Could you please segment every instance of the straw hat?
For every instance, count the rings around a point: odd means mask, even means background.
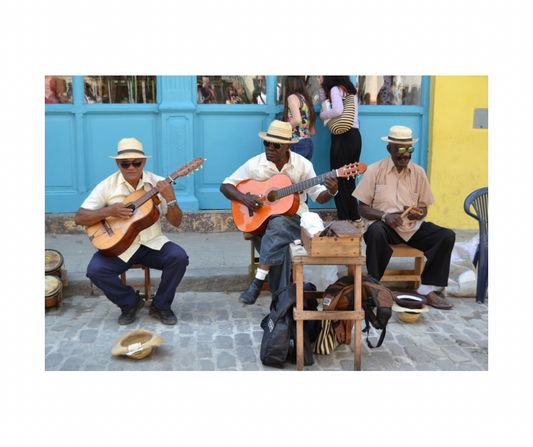
[[[394,295],[394,303],[392,303],[392,309],[396,314],[400,321],[402,321],[405,323],[413,323],[420,318],[420,314],[429,310],[424,304],[420,303],[415,304],[418,297],[410,295],[402,294],[396,292],[392,295]],[[410,306],[408,307],[404,307],[399,305],[398,302],[399,301],[403,304]],[[410,301],[411,297],[413,300],[412,304]]]
[[[137,329],[128,333],[127,333],[120,337],[111,349],[111,353],[116,356],[123,355],[137,359],[142,359],[152,352],[153,347],[161,345],[164,341],[164,339],[158,335],[144,329]]]
[[[385,137],[381,137],[382,140],[388,142],[398,144],[412,144],[416,143],[419,139],[412,139],[412,131],[410,128],[403,126],[394,126],[390,128],[389,135]]]
[[[294,144],[298,142],[298,139],[292,139],[292,127],[290,123],[277,120],[274,120],[270,125],[267,132],[259,132],[259,137],[266,141],[277,143],[286,144]]]
[[[144,154],[143,146],[141,142],[134,138],[125,138],[120,140],[118,144],[117,152],[117,156],[110,156],[110,158],[116,159],[139,158],[152,158]]]

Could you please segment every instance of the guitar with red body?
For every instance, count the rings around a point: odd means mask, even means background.
[[[87,233],[90,240],[95,247],[105,255],[111,257],[118,256],[127,250],[140,232],[154,224],[159,218],[160,212],[157,206],[160,202],[159,198],[157,197],[158,189],[154,187],[150,191],[138,190],[129,195],[123,202],[128,207],[134,211],[131,217],[124,219],[112,217],[107,218],[87,227]],[[202,158],[196,158],[166,178],[165,181],[171,183],[178,178],[186,175],[200,167],[205,160]]]
[[[367,167],[364,163],[353,163],[305,181],[295,184],[284,174],[278,174],[265,181],[245,180],[236,186],[237,190],[244,194],[259,195],[263,205],[256,211],[252,211],[240,201],[232,200],[231,204],[233,217],[236,227],[241,231],[254,235],[261,235],[265,230],[270,216],[278,214],[292,216],[297,212],[300,203],[299,192],[323,182],[326,177],[354,177],[365,172]]]

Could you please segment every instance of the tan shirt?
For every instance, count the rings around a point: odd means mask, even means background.
[[[266,181],[275,175],[282,173],[288,176],[293,183],[299,183],[317,177],[311,162],[300,155],[289,151],[290,156],[288,163],[284,164],[280,172],[275,164],[267,160],[265,152],[249,160],[230,176],[222,182],[236,186],[244,180]],[[297,213],[299,215],[310,210],[305,202],[308,194],[314,202],[326,188],[324,185],[318,184],[300,193],[300,204]]]
[[[89,210],[98,210],[115,203],[122,202],[135,190],[124,178],[121,172],[119,171],[98,184],[84,202],[81,207]],[[162,234],[160,220],[159,220],[150,227],[140,232],[129,248],[125,252],[118,257],[126,263],[138,249],[141,244],[155,250],[160,250],[165,243],[170,240]],[[159,180],[164,180],[164,178],[143,170],[143,175],[137,186],[137,190],[143,189],[147,191],[151,190]],[[162,214],[166,215],[167,211],[167,205],[165,200],[159,195],[161,203],[158,207]]]
[[[403,211],[403,207],[414,205],[418,207],[427,207],[435,202],[426,174],[423,168],[411,162],[399,173],[390,156],[369,166],[362,179],[352,195],[362,202],[373,207],[374,209],[389,213],[393,213]],[[406,217],[403,224],[394,230],[407,242],[420,227],[423,220],[411,221]],[[370,221],[367,226],[374,222]]]

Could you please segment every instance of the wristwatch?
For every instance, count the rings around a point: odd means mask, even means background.
[[[167,202],[167,206],[170,208],[173,208],[179,206],[177,205],[177,201],[175,198],[174,200],[170,200],[172,201]]]
[[[385,212],[381,217],[381,221],[386,224],[386,222],[385,218],[388,213]]]
[[[335,197],[338,193],[338,189],[333,195],[329,190],[328,188],[327,191],[330,196]]]

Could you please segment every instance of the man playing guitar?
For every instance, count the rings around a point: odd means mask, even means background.
[[[184,275],[189,261],[186,251],[162,234],[160,221],[156,210],[156,221],[147,228],[140,231],[126,250],[117,256],[96,252],[89,264],[87,274],[91,281],[105,293],[106,297],[120,308],[122,312],[118,320],[119,325],[131,324],[144,304],[144,300],[129,286],[123,284],[119,276],[135,264],[142,264],[150,268],[162,270],[161,281],[148,313],[166,324],[177,324],[177,318],[171,308],[177,287]],[[105,226],[106,219],[119,219],[126,222],[141,210],[129,208],[126,198],[136,191],[156,189],[163,201],[154,198],[155,206],[166,215],[167,219],[173,226],[178,227],[181,223],[183,214],[177,203],[173,187],[164,178],[143,170],[147,159],[152,156],[145,156],[142,144],[134,138],[124,138],[118,144],[118,154],[110,157],[115,159],[119,170],[97,185],[75,215],[75,222],[79,225],[92,226],[102,221],[102,232],[118,232],[118,226]]]
[[[238,300],[246,304],[254,304],[260,294],[267,273],[272,295],[279,289],[289,285],[291,265],[289,246],[293,241],[300,238],[300,215],[308,210],[306,199],[307,195],[320,204],[326,203],[337,194],[338,186],[337,178],[325,177],[323,185],[315,185],[300,193],[299,207],[294,215],[275,214],[269,217],[263,233],[252,235],[252,241],[260,255],[258,268],[254,279]],[[299,141],[291,139],[292,127],[289,123],[276,120],[271,123],[267,132],[260,132],[258,136],[264,140],[265,152],[249,160],[223,181],[220,190],[228,199],[244,204],[252,215],[259,212],[268,198],[261,194],[246,194],[238,190],[237,185],[247,180],[265,181],[281,173],[289,177],[294,184],[316,177],[312,163],[300,155],[290,151],[290,145]]]

